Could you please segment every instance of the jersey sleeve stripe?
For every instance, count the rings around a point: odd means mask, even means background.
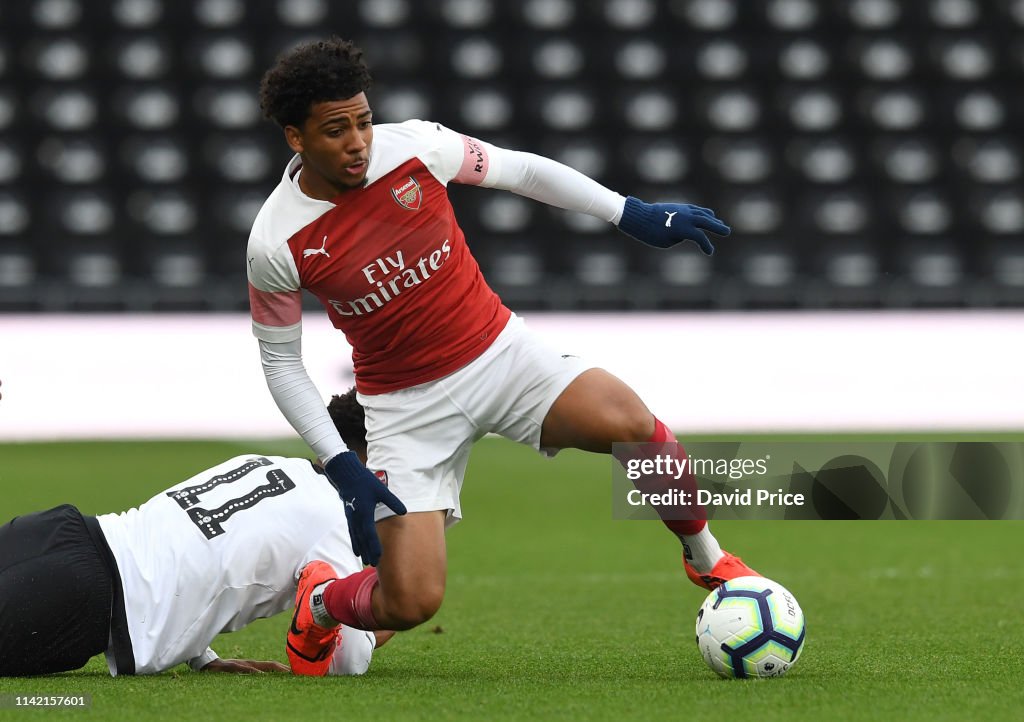
[[[271,292],[260,290],[250,283],[249,288],[250,307],[253,322],[266,327],[289,327],[298,324],[301,320],[302,304],[300,291],[289,291]]]
[[[461,168],[453,179],[456,183],[472,185],[481,185],[486,177],[490,163],[488,154],[482,142],[474,138],[465,135],[461,135],[464,153]]]
[[[301,323],[297,323],[291,326],[281,327],[275,327],[263,325],[253,321],[252,326],[253,335],[260,340],[272,343],[286,343],[301,338]]]

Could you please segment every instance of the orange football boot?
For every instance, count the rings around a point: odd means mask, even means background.
[[[750,568],[738,557],[723,551],[724,556],[716,563],[709,573],[702,574],[689,564],[684,555],[683,560],[686,574],[693,583],[708,590],[716,589],[724,582],[734,578],[746,576],[763,576]]]
[[[333,654],[337,645],[341,626],[326,628],[318,625],[314,622],[310,606],[310,597],[314,588],[323,583],[337,578],[337,574],[330,564],[319,560],[311,562],[304,567],[300,575],[295,602],[295,609],[287,637],[287,654],[293,674],[312,676],[325,676],[328,672]]]

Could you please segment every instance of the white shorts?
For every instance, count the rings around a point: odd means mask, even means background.
[[[409,512],[447,510],[446,526],[461,519],[460,493],[472,444],[486,434],[494,432],[514,441],[527,444],[550,456],[558,450],[540,448],[541,425],[555,400],[576,377],[591,367],[579,358],[554,351],[536,338],[514,314],[490,347],[475,360],[446,377],[409,388],[378,395],[357,395],[358,400],[364,408],[368,451],[367,464],[405,504]],[[386,506],[377,505],[376,520],[394,515]]]

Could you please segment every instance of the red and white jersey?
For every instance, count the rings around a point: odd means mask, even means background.
[[[269,342],[289,342],[301,336],[301,287],[310,291],[322,302],[335,327],[343,331],[352,347],[357,389],[364,394],[381,394],[433,380],[455,371],[480,355],[506,325],[511,313],[487,285],[457,223],[445,189],[449,181],[480,185],[488,174],[489,157],[482,143],[430,122],[413,120],[402,123],[375,125],[365,185],[343,192],[329,202],[309,198],[298,188],[301,159],[295,156],[254,222],[247,251],[253,329],[256,337]]]
[[[238,630],[258,618],[268,617],[293,607],[299,571],[313,558],[329,562],[342,578],[363,568],[352,551],[343,506],[335,489],[307,460],[258,455],[235,457],[174,486],[138,507],[123,513],[102,515],[97,518],[116,562],[122,583],[127,621],[138,675],[158,672],[203,655],[218,633]],[[363,632],[352,629],[351,643],[372,649]],[[343,668],[340,647],[333,667]],[[112,655],[107,656],[113,674],[117,672]]]

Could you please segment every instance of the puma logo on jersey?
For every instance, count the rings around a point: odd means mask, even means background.
[[[326,250],[326,244],[328,236],[326,234],[323,238],[323,243],[321,248],[315,249],[307,249],[303,250],[303,258],[307,258],[319,254],[321,254],[329,258],[330,254]]]
[[[344,506],[349,507],[353,512],[356,510],[355,503],[355,497],[354,497],[349,501],[347,501],[343,500],[343,502]]]
[[[678,212],[665,212],[667,216],[665,223],[665,227],[671,227],[672,219]]]

